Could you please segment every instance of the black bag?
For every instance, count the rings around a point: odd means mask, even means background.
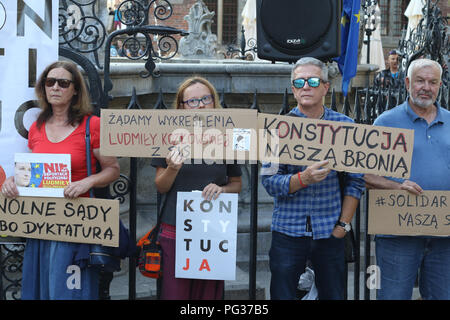
[[[121,259],[131,256],[134,252],[134,248],[132,248],[128,231],[120,219],[119,222],[119,247],[110,247],[97,244],[90,244],[89,260],[88,265],[92,267],[96,267],[105,272],[113,272],[121,270],[120,265]],[[86,121],[86,134],[85,138],[86,144],[86,155],[87,173],[90,177],[92,167],[91,163],[90,136],[90,129],[89,125],[91,116],[90,115]],[[103,198],[109,199],[108,186],[103,188],[94,188],[90,190],[90,197]]]
[[[355,259],[356,254],[355,253],[356,243],[354,234],[353,230],[353,226],[350,231],[345,233],[347,234],[344,236],[345,254],[345,259],[346,263],[350,263],[355,262],[356,257]],[[339,184],[341,196],[341,202],[343,202],[344,196],[344,192],[346,177],[346,172],[337,172],[339,181]]]
[[[120,246],[121,240],[119,240],[119,248],[105,246],[98,244],[91,244],[90,246],[89,259],[88,266],[92,267],[96,267],[105,272],[115,272],[121,270],[120,266],[121,260],[128,255],[121,253]],[[121,239],[128,236],[128,231],[120,221],[120,230],[119,239]]]

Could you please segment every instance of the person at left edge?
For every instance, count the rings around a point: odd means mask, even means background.
[[[363,174],[347,173],[344,190],[340,190],[338,172],[326,167],[329,161],[321,161],[309,166],[279,164],[278,169],[274,168],[272,172],[267,171],[273,164],[263,163],[261,174],[263,185],[268,193],[275,198],[272,221],[272,240],[269,256],[269,262],[271,273],[270,294],[272,300],[295,300],[300,275],[304,272],[307,259],[311,260],[315,274],[315,280],[319,300],[338,300],[344,298],[345,270],[344,239],[364,188]],[[323,100],[329,88],[328,75],[328,67],[318,59],[311,57],[304,57],[297,61],[292,70],[291,76],[292,90],[298,105],[287,115],[304,118],[349,122],[353,120],[324,106]],[[341,203],[341,191],[344,196]]]
[[[82,197],[89,197],[89,190],[94,187],[106,186],[117,179],[120,174],[120,168],[116,158],[112,157],[101,156],[99,151],[100,143],[100,119],[93,115],[90,122],[91,140],[91,153],[92,167],[95,168],[98,160],[102,168],[100,172],[87,176],[85,136],[85,126],[87,117],[92,113],[92,109],[87,89],[82,76],[76,65],[70,62],[59,61],[49,64],[38,79],[35,89],[41,111],[37,119],[30,127],[28,139],[28,146],[32,153],[48,153],[71,154],[71,168],[72,182],[64,189],[64,197],[71,199]],[[61,299],[65,300],[98,299],[98,268],[87,267],[88,251],[85,244],[35,239],[28,238],[25,249],[22,274],[22,299],[45,300]],[[2,194],[7,197],[15,197],[19,195],[13,176],[6,179],[2,187]],[[80,282],[67,280],[78,271]]]

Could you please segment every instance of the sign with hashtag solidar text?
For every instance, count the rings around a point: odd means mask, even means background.
[[[369,190],[368,230],[369,234],[400,235],[450,236],[450,191],[424,191],[419,195],[415,195],[406,191],[400,190]]]

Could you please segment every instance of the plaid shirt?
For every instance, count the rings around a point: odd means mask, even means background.
[[[274,209],[272,221],[272,230],[295,237],[307,236],[311,236],[315,239],[329,238],[341,214],[341,197],[337,172],[332,170],[325,179],[318,183],[312,184],[289,195],[289,185],[291,176],[305,170],[307,166],[300,166],[279,164],[279,168],[277,173],[273,175],[262,175],[262,183],[268,193],[274,197]],[[359,199],[364,191],[365,185],[363,174],[347,173],[346,184],[344,191],[344,195],[352,196]],[[326,120],[348,122],[354,122],[351,118],[327,108],[325,108],[323,119]],[[289,114],[301,117],[307,117],[295,107]],[[310,222],[311,230],[307,230],[307,217],[310,217]],[[263,163],[264,168],[270,167],[270,163]]]

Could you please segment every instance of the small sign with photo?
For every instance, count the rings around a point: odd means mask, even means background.
[[[64,197],[64,189],[71,181],[71,161],[70,154],[53,154],[31,153],[16,153],[14,158],[15,166],[14,165],[15,180],[20,196],[58,197]]]

